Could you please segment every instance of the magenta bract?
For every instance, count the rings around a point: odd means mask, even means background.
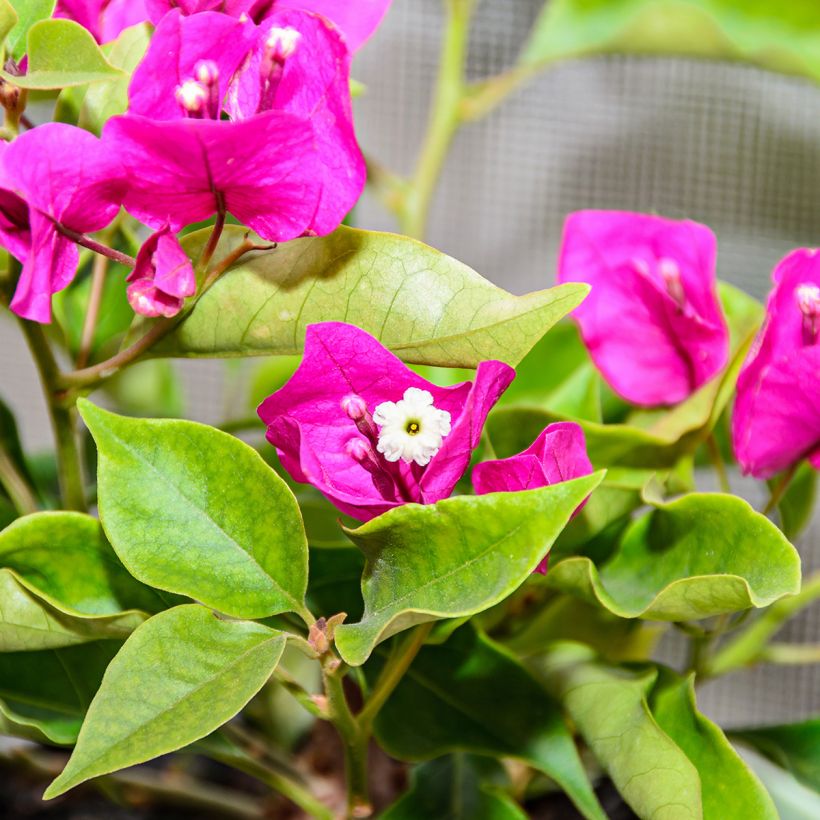
[[[146,21],[148,17],[145,0],[58,0],[53,17],[72,19],[87,29],[99,43],[106,43],[115,39],[125,28]]]
[[[676,221],[644,214],[612,211],[581,211],[570,215],[565,224],[558,273],[559,282],[584,282],[592,286],[589,296],[573,313],[593,361],[611,387],[626,400],[641,406],[671,405],[680,402],[723,369],[728,357],[729,337],[716,292],[715,264],[716,240],[708,227],[689,221]]]
[[[127,292],[129,302],[136,313],[151,317],[172,317],[182,309],[184,299],[195,294],[196,284],[193,265],[168,226],[165,226],[147,239],[137,255],[135,269],[126,277],[129,284]]]
[[[732,424],[732,435],[736,457],[744,472],[759,478],[768,478],[806,457],[816,469],[820,467],[820,373],[820,256],[817,249],[801,249],[792,252],[777,265],[773,273],[774,287],[767,301],[765,322],[739,374]]]
[[[59,230],[61,226],[77,233],[95,232],[107,226],[118,213],[126,187],[121,164],[104,143],[84,130],[62,123],[49,123],[26,132],[9,145],[3,155],[5,182],[28,203],[31,231],[31,248],[24,261],[23,270],[11,304],[12,310],[26,318],[45,323],[51,320],[51,296],[68,285],[75,275],[78,261],[77,246]]]
[[[477,370],[475,382],[442,388],[419,377],[367,332],[351,325],[331,322],[307,326],[303,361],[289,382],[260,405],[258,413],[267,427],[267,439],[276,447],[283,465],[297,481],[311,483],[342,511],[364,522],[403,503],[432,503],[448,496],[469,465],[472,451],[478,443],[487,414],[514,377],[513,369],[498,361],[483,362]]]
[[[548,425],[530,447],[518,454],[505,459],[481,462],[473,469],[472,482],[478,495],[495,492],[514,492],[547,486],[591,474],[593,467],[587,454],[584,434],[580,425],[570,422],[559,422]],[[535,571],[543,574],[547,571],[548,556],[541,561]],[[587,501],[583,501],[572,515],[577,514]]]
[[[28,256],[31,246],[31,230],[28,207],[24,200],[13,191],[13,183],[9,180],[5,171],[4,158],[9,143],[0,142],[0,245],[20,261],[24,263]]]

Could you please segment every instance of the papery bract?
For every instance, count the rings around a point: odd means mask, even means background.
[[[297,9],[321,15],[333,23],[343,33],[349,50],[356,51],[369,38],[380,24],[390,5],[390,0],[144,0],[152,22],[158,24],[166,14],[175,8],[188,15],[209,11],[216,11],[237,17],[246,15],[255,22],[260,23],[273,13],[285,9]]]
[[[514,492],[538,488],[589,475],[594,471],[587,454],[583,430],[579,425],[571,422],[559,422],[548,425],[530,447],[520,453],[505,459],[485,461],[477,464],[472,473],[472,483],[477,494],[497,492]],[[535,571],[541,573],[547,573],[548,556],[541,561]],[[574,515],[584,506],[585,501],[575,511]]]
[[[184,299],[195,294],[196,284],[193,264],[167,225],[145,240],[137,256],[135,268],[127,278],[129,285],[127,292],[129,302],[136,313],[151,317],[172,317],[182,309]]]
[[[6,175],[4,162],[8,144],[0,141],[0,245],[4,248],[21,262],[26,262],[31,246],[31,230],[28,207],[25,201],[13,191],[13,184]]]
[[[73,20],[87,29],[99,43],[107,43],[114,39],[126,28],[148,20],[145,0],[58,0],[53,16]]]
[[[589,296],[573,313],[594,362],[612,388],[631,403],[644,406],[670,405],[683,400],[722,369],[728,359],[729,337],[716,292],[715,266],[716,240],[707,227],[691,221],[676,221],[644,214],[612,211],[581,211],[570,215],[566,222],[559,261],[558,282],[585,282],[592,286]]]
[[[10,306],[18,315],[40,322],[49,322],[51,317],[51,295],[68,285],[75,275],[78,262],[78,248],[59,228],[79,233],[95,232],[107,226],[118,213],[125,189],[122,167],[116,156],[107,145],[86,131],[67,124],[49,123],[26,132],[16,139],[5,151],[3,163],[7,183],[28,203],[31,228],[31,249],[24,262],[22,273]]]
[[[322,18],[299,11],[277,10],[258,27],[255,47],[239,73],[226,101],[226,109],[234,119],[243,119],[268,110],[283,110],[309,119],[315,131],[317,152],[322,174],[322,194],[316,216],[309,229],[313,233],[323,235],[333,230],[358,199],[365,184],[365,164],[355,136],[349,87],[350,67],[349,51],[340,37]]]
[[[765,322],[739,374],[732,423],[732,435],[736,457],[744,472],[759,478],[768,478],[804,458],[820,470],[820,319],[820,256],[817,249],[799,249],[786,256],[773,271],[774,287],[767,301]]]
[[[444,388],[431,384],[410,370],[371,335],[354,326],[332,322],[307,326],[303,363],[285,386],[260,404],[259,415],[267,427],[267,439],[276,447],[284,467],[297,481],[313,483],[340,510],[360,520],[368,520],[393,507],[409,502],[430,503],[448,497],[468,466],[472,451],[478,444],[486,415],[514,377],[513,369],[498,361],[480,363],[474,381]],[[407,418],[406,435],[427,435],[426,424],[433,419],[442,446],[423,453],[409,450],[402,455],[418,459],[388,461],[379,448],[391,451],[376,421],[384,413],[395,413],[400,402],[437,411],[437,416]]]

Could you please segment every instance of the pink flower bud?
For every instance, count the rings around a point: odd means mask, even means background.
[[[356,421],[360,421],[364,419],[367,413],[367,405],[363,398],[356,394],[349,394],[342,399],[341,403],[341,407],[351,420]]]
[[[369,460],[372,455],[372,451],[367,442],[360,438],[352,438],[345,446],[345,450],[348,455],[359,463]]]

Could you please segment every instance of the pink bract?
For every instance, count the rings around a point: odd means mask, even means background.
[[[744,472],[759,478],[769,478],[806,457],[815,468],[820,468],[820,345],[820,256],[817,249],[798,249],[786,256],[773,271],[774,287],[767,301],[765,323],[745,361],[737,382],[737,392],[732,421],[732,436],[736,456]]]
[[[106,43],[117,38],[124,29],[148,20],[145,0],[58,0],[53,16],[73,20],[87,29],[99,43]]]
[[[121,164],[116,156],[103,142],[84,130],[62,123],[49,123],[26,132],[9,145],[3,156],[5,181],[29,206],[31,233],[31,248],[25,259],[21,276],[11,303],[12,310],[25,318],[45,323],[51,320],[51,296],[68,285],[75,275],[78,262],[78,248],[59,228],[79,233],[91,233],[105,228],[118,213],[126,187]]]
[[[570,215],[565,224],[558,273],[559,282],[583,282],[592,286],[589,296],[573,313],[593,361],[611,387],[626,400],[641,406],[671,405],[681,401],[722,370],[728,358],[729,337],[716,292],[715,262],[717,241],[708,227],[691,221],[676,221],[644,214],[613,211],[581,211]]]
[[[591,474],[594,469],[587,454],[584,434],[580,425],[570,422],[559,422],[548,425],[530,447],[518,454],[505,459],[481,462],[473,469],[472,482],[476,493],[480,495],[495,492],[515,492],[547,486]],[[547,572],[548,556],[541,561],[535,571],[543,574]],[[574,511],[573,516],[584,506],[586,500]]]
[[[307,326],[303,362],[286,385],[263,402],[257,411],[267,427],[267,439],[276,447],[284,467],[298,481],[311,483],[342,511],[364,522],[403,503],[432,503],[448,496],[469,465],[472,450],[477,446],[487,414],[514,377],[513,369],[496,360],[479,364],[474,382],[442,388],[419,377],[368,333],[352,325],[331,322]],[[381,403],[400,401],[410,387],[429,392],[435,408],[450,414],[451,428],[441,446],[426,466],[400,461],[389,463],[376,449],[373,439],[378,432],[372,416]]]
[[[185,298],[194,295],[196,288],[194,270],[191,261],[167,225],[147,238],[137,255],[135,268],[128,276],[128,300],[135,312],[150,317],[172,317],[181,310]]]

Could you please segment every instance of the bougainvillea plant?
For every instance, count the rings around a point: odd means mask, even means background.
[[[717,279],[717,238],[706,225],[651,214],[585,210],[567,216],[554,287],[515,297],[422,241],[438,174],[458,126],[483,114],[550,60],[614,43],[652,51],[651,30],[635,24],[633,2],[611,2],[601,20],[590,3],[551,2],[512,72],[472,86],[464,78],[472,0],[447,0],[441,72],[417,169],[407,180],[364,158],[353,120],[351,58],[376,33],[390,0],[0,1],[2,140],[0,144],[0,302],[31,348],[52,422],[55,452],[35,458],[23,451],[12,411],[0,403],[0,761],[44,786],[43,800],[82,801],[95,789],[116,803],[187,807],[195,816],[244,817],[522,818],[530,816],[605,818],[615,792],[641,818],[765,819],[779,816],[773,797],[734,746],[753,745],[818,791],[818,722],[727,733],[697,710],[695,685],[756,662],[794,662],[801,649],[770,642],[784,621],[820,595],[820,579],[802,580],[795,540],[811,514],[820,449],[820,264],[815,249],[795,249],[776,267],[766,307]],[[186,421],[170,358],[262,357],[246,383],[233,377],[221,428]],[[366,183],[396,213],[399,235],[364,230],[354,209]],[[674,629],[690,642],[689,657],[674,668],[654,660],[659,637]],[[758,511],[730,490],[740,472],[760,481],[767,499]],[[781,30],[763,26],[752,54],[777,53],[758,41]],[[13,396],[16,373],[3,373],[2,392]],[[739,33],[732,54],[748,53]]]

